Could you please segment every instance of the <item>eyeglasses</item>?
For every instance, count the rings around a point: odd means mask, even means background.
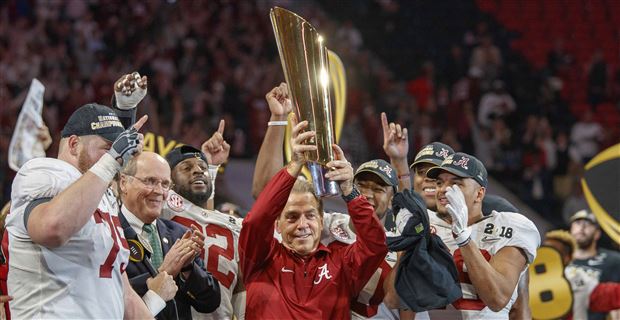
[[[126,175],[133,178],[134,178],[139,181],[148,188],[152,190],[158,185],[161,185],[161,188],[165,191],[166,191],[170,190],[172,186],[172,182],[169,180],[163,180],[151,177],[142,178],[130,175]]]

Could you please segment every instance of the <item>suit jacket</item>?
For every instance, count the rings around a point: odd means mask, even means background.
[[[168,301],[166,307],[155,317],[158,319],[192,319],[190,306],[202,313],[211,313],[219,307],[221,299],[219,285],[217,281],[209,272],[205,270],[204,265],[200,257],[196,257],[192,264],[192,272],[188,279],[182,280],[180,274],[175,277],[178,290],[173,300]],[[159,234],[162,251],[164,258],[176,240],[181,238],[187,229],[183,226],[175,222],[167,220],[157,219],[157,229]],[[130,260],[126,270],[130,282],[135,291],[141,296],[145,294],[148,290],[146,280],[151,277],[146,260],[138,262],[134,262]],[[137,235],[124,216],[120,214],[121,224],[125,230],[125,235],[127,239],[137,239]],[[150,255],[147,250],[146,254]]]

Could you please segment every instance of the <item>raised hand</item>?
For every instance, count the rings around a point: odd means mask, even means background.
[[[153,291],[161,297],[164,301],[168,301],[174,298],[178,289],[173,277],[165,271],[163,271],[154,278],[148,278],[146,282],[148,289]]]
[[[291,119],[293,127],[290,141],[292,153],[291,160],[288,166],[288,170],[291,175],[297,176],[307,161],[305,154],[307,152],[317,152],[317,146],[313,144],[308,144],[311,139],[316,136],[315,131],[309,131],[301,132],[308,127],[308,121],[297,122],[297,118],[295,114]]]
[[[408,140],[408,130],[400,125],[393,122],[388,124],[387,116],[383,111],[381,114],[381,118],[383,133],[383,148],[386,154],[391,159],[399,160],[404,159],[406,160],[408,152],[409,147]]]
[[[38,129],[37,135],[37,139],[42,143],[44,150],[47,150],[53,142],[50,134],[49,129],[44,123],[43,126],[39,128]]]
[[[142,75],[142,78],[138,72],[132,72],[134,73],[124,75],[115,82],[114,87],[116,106],[122,110],[129,110],[135,108],[147,94],[147,77]]]
[[[121,166],[123,166],[134,156],[142,151],[144,136],[138,132],[139,130],[147,120],[149,116],[145,115],[136,122],[133,127],[122,132],[115,140],[112,144],[110,149],[108,152],[112,157],[118,161]]]
[[[292,110],[292,103],[289,94],[288,87],[286,83],[281,83],[279,86],[275,87],[269,92],[267,93],[265,97],[268,103],[272,118],[271,120],[285,120],[287,116]]]
[[[354,175],[353,170],[351,163],[347,161],[341,148],[338,145],[334,144],[332,146],[334,153],[334,160],[327,163],[326,166],[331,170],[324,175],[327,179],[338,182],[340,186],[343,195],[347,195],[351,193],[353,188],[353,179]]]
[[[446,196],[449,203],[446,207],[452,219],[452,229],[453,235],[459,247],[465,245],[469,242],[471,234],[471,230],[468,226],[468,209],[462,192],[457,185],[447,187]]]
[[[201,151],[206,155],[209,165],[220,165],[226,162],[228,159],[230,151],[230,145],[225,141],[223,136],[224,132],[225,124],[225,120],[222,119],[219,124],[218,130],[206,141],[201,145]]]

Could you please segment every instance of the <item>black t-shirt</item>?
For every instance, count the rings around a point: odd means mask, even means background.
[[[597,255],[588,259],[576,259],[572,261],[571,265],[584,269],[588,273],[599,279],[599,283],[606,282],[616,282],[620,283],[620,252],[603,249],[599,249]],[[598,313],[588,312],[588,320],[602,320],[606,318],[607,313]]]

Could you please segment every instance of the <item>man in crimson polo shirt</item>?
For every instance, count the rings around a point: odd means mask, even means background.
[[[352,220],[359,236],[355,243],[341,248],[330,249],[320,243],[323,220],[322,202],[315,196],[310,183],[296,179],[305,163],[304,152],[316,152],[316,146],[303,144],[315,135],[314,131],[299,132],[308,126],[305,120],[293,127],[291,143],[293,154],[291,162],[273,177],[259,196],[251,211],[244,220],[239,240],[240,264],[247,291],[246,319],[349,319],[351,300],[358,294],[387,254],[384,230],[375,215],[372,207],[353,185],[353,169],[338,146],[333,146],[336,160],[329,162],[326,167],[333,168],[326,174],[326,178],[338,182]],[[282,243],[273,237],[274,227],[282,234]]]

